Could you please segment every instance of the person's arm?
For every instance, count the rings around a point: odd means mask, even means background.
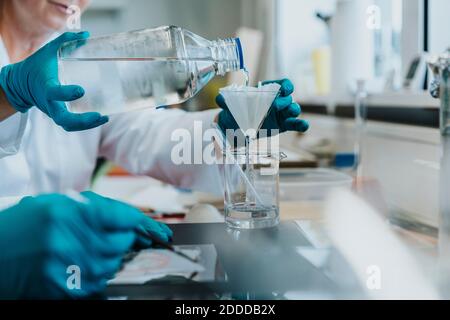
[[[109,123],[102,127],[102,137],[100,145],[100,154],[134,174],[147,175],[167,183],[183,188],[217,194],[222,194],[222,183],[219,168],[216,164],[208,164],[201,158],[203,151],[207,150],[207,146],[211,146],[212,137],[202,136],[207,129],[212,131],[211,126],[219,110],[214,110],[203,112],[186,112],[179,110],[143,110],[136,112],[131,112],[111,117]],[[184,141],[185,158],[179,154]],[[180,163],[181,158],[188,159],[187,163]]]
[[[5,94],[2,88],[0,88],[0,122],[8,118],[17,112],[10,104],[6,98]]]
[[[112,278],[121,266],[123,256],[135,245],[150,246],[151,242],[136,242],[139,238],[135,231],[148,233],[163,241],[167,241],[174,235],[168,227],[145,216],[138,210],[123,203],[99,196],[91,192],[85,192],[80,195],[76,194],[70,196],[55,194],[23,198],[18,204],[0,212],[0,246],[1,250],[0,269],[0,299],[46,299],[85,298],[104,292],[107,280]],[[78,272],[79,287],[68,287],[70,276]]]
[[[184,112],[180,110],[145,110],[138,112],[132,112],[111,117],[111,121],[102,128],[102,137],[100,145],[100,154],[134,174],[147,175],[179,187],[212,193],[221,194],[223,190],[219,165],[206,162],[204,157],[213,152],[211,135],[204,136],[206,130],[212,130],[210,125],[216,121],[223,130],[239,128],[222,99],[218,99],[218,104],[222,109],[203,112]],[[276,129],[280,132],[291,131],[305,132],[308,128],[308,122],[297,117],[301,114],[300,106],[292,101],[293,85],[289,80],[280,80],[280,95],[274,102],[270,112],[263,125],[263,129]],[[185,158],[187,163],[176,163]],[[179,155],[182,148],[186,154]]]
[[[19,152],[25,131],[27,125],[28,119],[28,113],[21,113],[15,112],[15,109],[11,111],[9,106],[7,102],[5,102],[5,97],[2,90],[0,90],[0,159],[17,154]]]
[[[107,122],[108,118],[96,112],[91,112],[80,114],[68,112],[65,102],[75,100],[81,98],[84,94],[84,89],[77,85],[62,85],[58,78],[58,67],[57,54],[58,50],[63,43],[74,40],[85,40],[90,35],[86,32],[76,33],[67,32],[44,46],[28,58],[18,63],[7,65],[2,68],[0,72],[0,86],[4,92],[4,96],[13,108],[21,113],[25,113],[31,108],[35,107],[44,113],[56,123],[67,131],[79,131],[86,130],[100,126]],[[7,108],[3,108],[4,118],[12,111]]]

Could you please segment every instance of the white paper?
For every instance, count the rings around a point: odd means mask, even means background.
[[[136,206],[146,208],[151,208],[154,210],[168,213],[177,212],[185,212],[186,210],[181,200],[180,192],[173,187],[166,185],[160,186],[150,186],[141,191],[137,193],[133,196],[128,199],[128,202]]]
[[[169,250],[163,249],[148,249],[142,251],[131,261],[125,264],[124,268],[116,274],[115,278],[107,282],[110,284],[143,284],[151,280],[161,278],[170,275],[181,275],[187,277],[195,273],[203,272],[205,270],[203,266],[197,263],[192,262],[180,256]],[[200,250],[194,250],[182,250],[185,254],[194,259],[197,259],[200,255]]]
[[[249,130],[252,130],[256,133],[267,114],[272,104],[278,93],[281,86],[276,83],[272,83],[258,87],[250,87],[233,85],[220,89],[220,93],[224,98],[228,108],[242,131],[245,133]]]

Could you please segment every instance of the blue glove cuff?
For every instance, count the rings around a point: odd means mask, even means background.
[[[13,68],[18,67],[18,65],[7,65],[1,69],[0,76],[0,85],[2,88],[8,101],[14,109],[22,113],[27,112],[32,106],[24,101],[20,96],[15,93],[20,91],[14,89]]]

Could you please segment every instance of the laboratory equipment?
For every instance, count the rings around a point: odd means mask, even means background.
[[[256,151],[248,153],[241,149],[233,151],[229,150],[224,152],[225,207],[225,220],[231,228],[247,229],[266,228],[276,226],[279,222],[279,162],[284,158],[284,154],[265,152],[260,152]]]
[[[247,69],[252,71],[252,77],[246,79],[246,86],[250,85],[254,86],[257,85],[257,76],[262,66],[261,61],[263,50],[264,40],[264,31],[257,29],[253,29],[246,27],[240,27],[236,32],[236,36],[240,39],[241,43],[245,44],[245,66]],[[241,73],[237,72],[230,74],[227,78],[229,83],[242,83],[243,78]]]
[[[450,48],[440,56],[430,58],[429,66],[433,74],[434,78],[430,87],[430,91],[433,97],[440,98],[440,125],[442,152],[441,156],[440,175],[440,201],[439,244],[439,257],[440,261],[439,269],[441,288],[443,296],[447,300],[450,296]]]
[[[362,188],[361,183],[363,176],[363,167],[362,158],[364,143],[366,127],[367,113],[367,102],[368,94],[366,88],[366,81],[362,79],[357,81],[357,90],[355,98],[355,136],[356,134],[354,151],[356,156],[355,167],[355,175],[356,187],[358,191]]]
[[[368,93],[366,87],[366,80],[360,79],[355,81],[354,110],[354,122],[343,123],[343,122],[338,124],[339,128],[336,135],[333,148],[334,154],[333,164],[335,168],[345,172],[357,178],[362,176],[362,157],[365,135],[367,115],[368,111],[367,104]]]
[[[259,85],[258,88],[233,85],[219,90],[224,98],[228,108],[245,136],[245,143],[243,148],[236,145],[224,147],[225,205],[225,216],[228,226],[247,229],[270,227],[277,225],[279,221],[279,177],[278,173],[280,156],[277,150],[273,151],[268,147],[261,148],[257,141],[258,133],[263,122],[280,90],[281,86],[275,82],[264,85]],[[223,141],[234,142],[234,139],[225,139]]]
[[[365,122],[367,118],[367,103],[368,93],[366,87],[366,81],[362,79],[358,79],[360,80],[357,80],[357,89],[355,97],[355,119],[356,125],[359,130],[359,131],[363,131],[365,128]]]
[[[405,77],[404,81],[403,86],[406,90],[421,91],[423,90],[426,80],[427,66],[427,62],[428,54],[424,52],[414,57],[409,66],[408,71]]]
[[[60,82],[81,85],[86,91],[84,98],[68,103],[71,112],[97,111],[103,114],[111,114],[148,107],[161,107],[185,102],[196,94],[216,75],[224,75],[228,72],[244,69],[243,53],[239,38],[210,41],[184,29],[174,26],[164,26],[159,28],[134,31],[84,40],[68,42],[61,47],[58,56]]]
[[[299,105],[293,101],[292,95],[294,91],[294,86],[289,79],[281,79],[262,82],[262,85],[266,85],[274,83],[280,85],[279,93],[273,102],[269,112],[266,116],[260,128],[266,130],[267,136],[271,136],[288,131],[304,132],[308,130],[310,124],[306,120],[299,118],[301,113],[301,109]],[[222,110],[218,116],[218,123],[224,132],[228,129],[236,130],[240,128],[223,95],[219,94],[216,98],[216,103]],[[257,90],[256,88],[247,89],[251,91]],[[264,89],[257,89],[260,91]]]
[[[374,45],[374,34],[372,26],[366,27],[369,21],[367,14],[368,8],[373,8],[373,1],[369,0],[338,0],[336,3],[336,10],[330,22],[331,30],[331,64],[332,68],[331,73],[331,87],[336,98],[348,96],[349,85],[356,79],[364,78],[368,79],[372,78],[374,71],[375,52]]]
[[[242,132],[251,139],[255,139],[260,128],[273,102],[278,94],[281,87],[278,83],[271,83],[257,87],[252,87],[233,85],[220,89],[220,94],[223,96],[227,106]]]

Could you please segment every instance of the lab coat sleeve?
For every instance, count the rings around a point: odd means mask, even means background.
[[[5,210],[18,204],[23,197],[0,197],[0,213]]]
[[[102,138],[100,144],[100,155],[105,157],[134,174],[139,175],[147,175],[172,185],[187,189],[212,193],[217,195],[222,194],[222,181],[219,164],[207,164],[194,158],[194,150],[204,150],[208,149],[207,145],[211,146],[211,139],[202,138],[207,129],[211,134],[211,125],[219,110],[214,110],[202,112],[186,112],[179,110],[142,110],[144,111],[131,112],[110,117],[110,122],[102,128]],[[193,138],[189,143],[187,138],[183,144],[187,148],[186,152],[191,155],[190,160],[180,164],[179,161],[173,161],[174,148],[179,147],[181,142],[180,136]],[[175,152],[175,157],[181,153]]]
[[[0,159],[9,156],[16,154],[19,151],[20,147],[27,123],[28,115],[27,113],[17,113],[0,122]]]

